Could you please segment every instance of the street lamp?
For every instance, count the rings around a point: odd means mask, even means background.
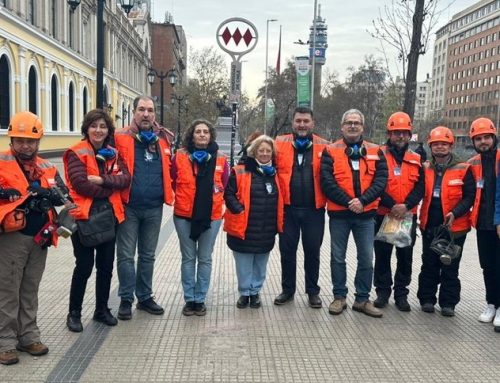
[[[104,81],[103,77],[104,65],[104,7],[106,0],[96,0],[97,4],[97,12],[96,16],[97,20],[97,43],[96,66],[96,108],[102,109],[105,107],[104,102]],[[120,4],[127,14],[134,5],[136,0],[120,0]],[[81,2],[81,0],[67,0],[67,4],[71,7],[71,12],[74,12]]]
[[[177,81],[177,76],[175,66],[169,70],[165,73],[162,71],[159,72],[153,68],[149,68],[149,72],[147,75],[148,81],[152,87],[154,83],[157,76],[160,80],[160,119],[160,123],[163,127],[164,119],[164,82],[165,78],[169,78],[169,81],[172,87],[174,87]]]
[[[178,106],[177,125],[177,135],[175,145],[175,150],[179,149],[181,140],[181,119],[180,121],[181,111],[182,101],[184,101],[185,105],[185,109],[187,110],[188,95],[178,95],[174,93],[171,96],[171,100],[172,106],[174,106],[176,101]]]
[[[266,22],[266,44],[265,65],[265,85],[264,106],[264,115],[265,119],[264,124],[264,134],[266,134],[267,128],[267,122],[268,118],[267,113],[267,103],[268,81],[268,52],[269,30],[269,23],[272,22],[277,21],[277,19],[267,19]]]

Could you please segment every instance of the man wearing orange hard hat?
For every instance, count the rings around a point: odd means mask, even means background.
[[[442,315],[448,317],[455,316],[455,306],[459,303],[461,286],[458,276],[459,266],[466,235],[470,230],[470,209],[474,201],[475,193],[475,185],[470,165],[459,161],[452,152],[454,137],[452,131],[448,127],[438,126],[429,133],[428,141],[431,151],[430,160],[424,163],[425,185],[425,190],[420,212],[420,228],[422,232],[422,264],[418,282],[418,289],[417,296],[420,302],[422,311],[434,314],[436,302],[440,305]],[[436,300],[436,295],[439,285],[439,293]]]
[[[496,331],[500,331],[500,236],[500,226],[495,226],[500,224],[500,202],[498,206],[499,213],[495,215],[495,198],[500,198],[497,188],[497,175],[500,163],[500,152],[497,148],[497,131],[492,121],[487,118],[478,118],[472,122],[469,133],[474,148],[478,154],[468,160],[476,182],[476,194],[471,217],[472,224],[476,229],[477,243],[480,265],[483,271],[486,294],[486,307],[478,318],[480,322],[489,323],[493,322]]]
[[[18,350],[36,356],[48,354],[48,348],[40,341],[40,331],[37,325],[38,289],[44,271],[47,254],[47,248],[57,243],[54,206],[63,205],[67,189],[55,166],[37,155],[44,128],[39,118],[31,112],[19,112],[11,118],[7,134],[11,138],[10,149],[0,153],[0,247],[2,251],[0,258],[0,363],[6,365],[14,364],[19,361]],[[56,185],[60,190],[55,190]]]
[[[380,147],[386,158],[388,170],[388,181],[380,201],[375,219],[375,233],[377,233],[387,215],[401,220],[410,213],[412,218],[411,237],[411,242],[409,246],[396,248],[397,265],[394,276],[394,287],[392,276],[391,266],[392,244],[378,240],[374,241],[375,258],[374,273],[374,284],[377,296],[374,302],[375,307],[382,308],[387,305],[393,287],[395,304],[398,310],[406,312],[411,311],[411,307],[407,299],[409,291],[408,287],[411,281],[413,252],[413,248],[416,239],[417,209],[424,192],[424,174],[422,168],[420,155],[409,149],[409,143],[412,133],[412,124],[410,116],[404,112],[395,112],[388,118],[387,129],[388,140],[386,144]]]

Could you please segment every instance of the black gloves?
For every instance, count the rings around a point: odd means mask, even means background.
[[[0,189],[0,199],[9,199],[16,196],[20,198],[21,194],[17,189],[11,188],[6,188],[4,189]]]

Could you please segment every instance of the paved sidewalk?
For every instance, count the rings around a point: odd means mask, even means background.
[[[51,249],[41,288],[39,320],[44,342],[51,348],[49,355],[37,358],[23,353],[17,366],[0,366],[0,382],[310,382],[500,382],[500,334],[494,333],[492,325],[479,323],[477,318],[484,305],[483,284],[475,247],[475,233],[469,234],[461,266],[462,298],[454,318],[444,318],[439,313],[429,314],[421,312],[416,297],[416,283],[420,265],[420,237],[415,251],[414,272],[410,295],[411,313],[400,313],[392,303],[386,308],[382,319],[374,319],[348,309],[340,316],[329,316],[327,307],[332,299],[329,262],[329,233],[325,235],[321,258],[320,286],[324,307],[320,310],[308,308],[303,286],[303,267],[298,270],[298,291],[293,302],[281,307],[273,305],[273,299],[280,291],[280,265],[277,245],[271,255],[261,309],[237,309],[235,305],[238,297],[232,254],[226,246],[224,233],[219,234],[214,252],[212,281],[207,302],[208,312],[205,317],[184,317],[181,313],[183,298],[180,280],[180,256],[170,208],[165,208],[157,260],[154,285],[157,301],[167,309],[163,316],[153,316],[141,311],[134,311],[133,319],[112,328],[93,322],[95,272],[88,285],[83,314],[84,331],[80,334],[70,333],[65,325],[73,260],[70,240],[61,240],[58,249]],[[351,238],[348,251],[349,308],[353,302],[353,284],[355,261],[355,247]],[[116,272],[113,278],[111,306],[115,314],[118,307]]]

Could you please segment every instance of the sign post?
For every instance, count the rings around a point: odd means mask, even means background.
[[[231,167],[234,166],[234,151],[236,131],[238,119],[238,108],[241,96],[241,74],[242,68],[241,61],[241,57],[255,48],[258,40],[258,34],[255,25],[246,19],[236,17],[227,19],[220,24],[216,33],[216,37],[219,47],[230,55],[232,59],[230,75],[230,101],[232,105],[232,121],[231,140],[230,161]]]

